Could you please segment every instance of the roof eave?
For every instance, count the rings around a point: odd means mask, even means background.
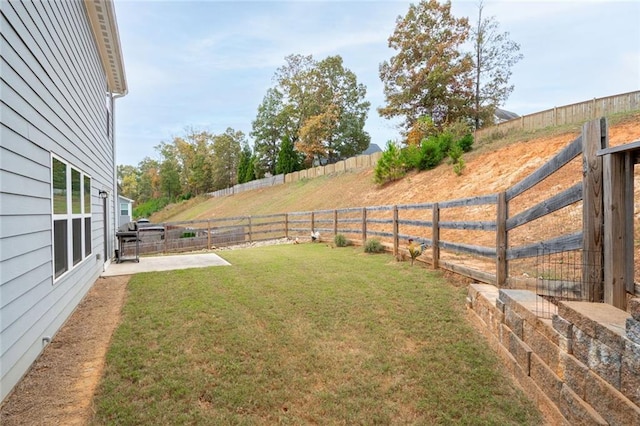
[[[125,95],[128,91],[116,18],[114,5],[112,0],[84,0],[85,5],[102,64],[107,78],[107,88],[109,92],[114,94]]]

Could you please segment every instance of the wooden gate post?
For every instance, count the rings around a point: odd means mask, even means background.
[[[602,157],[597,156],[597,151],[608,147],[606,119],[594,120],[584,124],[582,131],[583,157],[583,272],[583,279],[586,291],[585,299],[592,302],[603,302],[604,289],[603,282],[603,245],[604,241],[603,234],[604,212],[603,187],[603,164]]]
[[[498,194],[497,208],[496,229],[496,287],[501,288],[507,286],[508,272],[508,262],[507,258],[508,236],[506,224],[508,216],[508,204],[506,194],[504,191]]]

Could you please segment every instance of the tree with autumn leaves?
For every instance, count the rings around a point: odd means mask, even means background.
[[[513,89],[508,83],[512,66],[523,57],[518,53],[520,45],[508,39],[508,33],[498,33],[495,19],[482,17],[483,3],[479,2],[477,26],[472,28],[467,17],[457,18],[451,13],[451,1],[441,3],[436,0],[429,0],[410,5],[407,14],[397,18],[395,30],[388,40],[389,46],[397,53],[379,66],[379,73],[384,86],[386,105],[377,109],[380,115],[387,118],[400,117],[404,119],[403,127],[412,140],[421,140],[424,136],[424,122],[419,119],[426,116],[439,129],[448,123],[463,122],[476,127],[492,123],[494,111],[506,99]],[[469,45],[473,46],[473,51],[464,50]]]
[[[285,138],[292,143],[296,151],[303,155],[308,166],[315,161],[332,163],[357,154],[367,149],[371,138],[364,129],[370,103],[365,100],[366,87],[358,82],[355,74],[344,66],[341,56],[330,56],[317,62],[312,56],[290,55],[285,58],[285,64],[276,70],[274,77],[276,86],[268,90],[262,103],[258,108],[258,115],[253,123],[251,135],[254,139],[254,148],[259,154],[259,159],[273,174],[278,155],[279,146]]]

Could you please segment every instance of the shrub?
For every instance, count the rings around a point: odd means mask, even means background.
[[[185,231],[187,232],[183,232],[180,238],[192,238],[196,236],[195,232],[191,231]]]
[[[384,246],[379,240],[375,239],[368,239],[365,243],[364,247],[364,251],[367,253],[382,253],[386,250]]]
[[[334,242],[337,247],[345,247],[349,245],[349,242],[346,237],[342,234],[336,234],[334,238]]]
[[[439,138],[431,137],[422,141],[421,148],[421,155],[419,167],[420,170],[426,170],[431,169],[439,165],[444,157],[444,151],[442,151],[441,146],[439,142]]]
[[[401,151],[394,142],[388,142],[386,149],[377,163],[374,170],[374,182],[381,185],[402,178],[406,173],[406,169],[402,161],[401,155]]]
[[[461,159],[463,154],[463,150],[459,145],[455,144],[451,148],[448,153],[449,159],[449,163],[451,164],[455,164]]]
[[[455,164],[453,164],[453,170],[454,172],[457,176],[461,176],[466,166],[466,164],[463,158],[461,156]]]
[[[170,199],[166,197],[161,198],[151,199],[143,203],[140,203],[136,205],[133,210],[133,214],[134,218],[149,217],[153,214],[161,210],[170,203]]]
[[[460,139],[458,140],[456,145],[460,147],[461,148],[463,152],[467,152],[471,151],[474,140],[472,134],[468,133]]]
[[[412,144],[407,146],[401,150],[401,159],[406,169],[415,169],[419,168],[422,156],[420,145],[414,145]]]
[[[444,159],[448,152],[454,144],[454,137],[452,133],[448,132],[443,132],[435,137],[436,140],[439,146]]]

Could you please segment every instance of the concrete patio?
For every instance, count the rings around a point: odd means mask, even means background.
[[[229,263],[216,254],[212,253],[200,253],[198,254],[170,255],[164,256],[140,257],[138,262],[126,260],[121,263],[111,263],[101,275],[103,277],[123,275],[130,275],[143,272],[166,271],[193,268],[198,268],[216,266],[231,266]]]

